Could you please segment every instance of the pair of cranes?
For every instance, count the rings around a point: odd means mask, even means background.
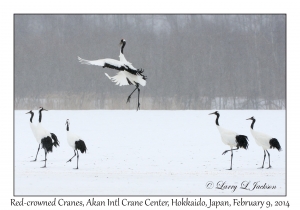
[[[41,123],[42,119],[42,111],[49,111],[41,107],[39,110],[39,123],[36,125],[33,124],[32,120],[34,116],[34,114],[31,110],[25,114],[31,114],[30,121],[30,125],[32,132],[38,143],[39,144],[37,152],[36,157],[33,161],[35,161],[37,160],[37,156],[39,152],[40,148],[41,145],[42,147],[43,150],[44,148],[45,155],[45,159],[42,161],[45,161],[45,165],[42,167],[44,168],[46,167],[47,159],[47,153],[52,152],[54,145],[55,147],[59,146],[59,142],[56,135],[53,133],[51,133],[43,127]]]
[[[43,127],[41,123],[42,119],[42,111],[49,111],[40,106],[39,113],[39,123],[36,125],[33,124],[32,120],[34,116],[34,112],[31,110],[25,114],[31,114],[30,121],[30,125],[32,132],[38,143],[39,144],[37,153],[35,158],[33,161],[37,161],[37,156],[39,152],[41,145],[45,153],[45,165],[41,168],[46,168],[47,156],[48,153],[53,151],[53,146],[57,147],[58,145],[59,147],[59,142],[57,136],[53,133],[51,133]],[[87,149],[84,141],[80,139],[80,137],[74,134],[69,132],[69,123],[70,125],[69,119],[67,119],[66,124],[67,136],[67,140],[70,146],[73,148],[74,152],[74,156],[67,161],[67,162],[71,162],[71,161],[76,155],[76,150],[77,152],[77,168],[74,169],[78,169],[78,164],[79,156],[78,151],[79,149],[82,153],[86,152]]]
[[[212,114],[216,115],[216,120],[215,122],[221,136],[222,142],[227,145],[231,148],[230,150],[226,150],[221,154],[223,155],[227,153],[229,151],[231,151],[231,164],[229,169],[227,170],[232,170],[232,168],[233,150],[237,150],[240,148],[248,149],[249,144],[247,136],[243,135],[241,135],[233,131],[228,130],[224,128],[219,125],[219,119],[220,115],[218,111],[216,111],[208,115],[212,115]],[[253,117],[250,118],[245,120],[252,120],[251,128],[250,131],[255,140],[257,144],[257,145],[262,147],[264,151],[264,156],[263,163],[261,168],[264,168],[264,164],[266,155],[267,152],[269,159],[269,166],[267,169],[271,168],[270,161],[270,155],[268,151],[266,150],[270,149],[275,148],[279,151],[281,151],[281,147],[277,139],[272,137],[268,135],[254,130],[254,124],[257,120]],[[234,149],[232,148],[237,147]]]

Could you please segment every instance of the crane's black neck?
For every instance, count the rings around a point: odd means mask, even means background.
[[[254,119],[252,119],[251,129],[255,128],[254,127],[254,124],[256,120]]]
[[[69,131],[69,123],[67,121],[67,125],[66,130]]]
[[[32,124],[32,121],[34,114],[33,112],[30,112],[31,116],[30,121]]]
[[[123,42],[121,49],[121,53],[124,54],[123,51],[124,48],[126,44],[126,42]]]
[[[220,116],[220,114],[218,113],[216,113],[217,116],[216,121],[215,121],[217,126],[219,126],[219,124],[218,120]]]
[[[42,110],[43,109],[39,110],[39,123],[41,123],[42,119]]]

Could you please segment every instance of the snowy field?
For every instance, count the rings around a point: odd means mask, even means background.
[[[234,152],[232,172],[227,170],[230,166],[230,152],[222,156],[223,151],[231,148],[222,143],[220,136],[215,124],[216,115],[207,115],[216,110],[186,111],[109,111],[105,110],[69,111],[64,110],[43,112],[42,124],[46,129],[56,134],[60,142],[60,147],[54,149],[53,153],[48,154],[47,168],[41,168],[44,164],[44,151],[40,150],[37,162],[29,162],[35,158],[38,145],[31,131],[29,124],[30,114],[24,114],[30,110],[15,111],[15,128],[14,149],[15,160],[14,181],[15,195],[108,195],[220,195],[285,195],[286,181],[285,164],[286,166],[285,111],[258,111],[254,110],[232,111],[220,110],[220,126],[248,136],[249,140],[249,146],[248,150],[241,149]],[[257,119],[254,129],[268,134],[278,139],[283,150],[279,153],[276,149],[270,150],[272,169],[257,169],[262,165],[263,157],[263,149],[257,146],[250,132],[251,121],[245,119],[253,116]],[[79,165],[79,170],[73,170],[76,166],[76,158],[70,163],[66,163],[74,154],[66,139],[66,119],[70,119],[70,131],[79,135],[85,142],[88,149],[86,154],[80,154]],[[32,122],[38,123],[38,111],[34,109],[35,115]],[[268,160],[266,156],[265,166],[268,166]],[[258,187],[252,190],[255,182]],[[247,188],[242,190],[241,185]]]

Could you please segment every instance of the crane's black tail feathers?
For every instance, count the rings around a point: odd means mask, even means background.
[[[87,148],[84,141],[83,140],[79,140],[75,142],[75,149],[77,149],[81,151],[81,153],[82,153],[86,152]]]
[[[248,145],[248,140],[247,136],[243,135],[238,135],[236,136],[237,148],[241,148],[248,149],[249,143]]]
[[[269,142],[270,144],[270,148],[272,148],[270,149],[275,148],[279,151],[281,151],[282,150],[280,145],[277,139],[276,138],[272,138]]]
[[[50,133],[51,135],[52,140],[53,138],[53,144],[55,147],[59,146],[59,142],[56,135],[54,133]]]
[[[51,136],[48,136],[46,137],[41,140],[42,147],[48,154],[48,152],[52,152],[53,145],[52,140],[50,137]]]

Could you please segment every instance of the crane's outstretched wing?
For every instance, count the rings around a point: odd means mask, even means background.
[[[79,57],[78,58],[78,59],[81,64],[92,65],[102,66],[103,68],[107,67],[108,68],[115,69],[120,71],[124,71],[124,70],[134,75],[137,75],[138,72],[137,69],[132,66],[131,63],[128,62],[124,63],[124,61],[120,61],[108,58],[104,59],[94,60],[86,60]]]
[[[114,69],[122,71],[127,69],[126,65],[125,65],[121,62],[113,59],[105,58],[107,59],[91,60],[86,60],[79,57],[78,58],[78,59],[81,64],[92,65],[102,66],[104,69],[105,67]]]

